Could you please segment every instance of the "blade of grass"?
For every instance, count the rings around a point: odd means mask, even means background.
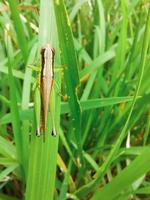
[[[16,144],[17,156],[20,166],[22,178],[22,179],[25,183],[25,176],[24,159],[23,148],[23,144],[21,132],[21,128],[20,121],[19,112],[17,104],[16,95],[16,87],[15,85],[11,67],[13,64],[12,51],[12,47],[10,39],[8,35],[6,35],[7,40],[6,43],[8,59],[8,72],[10,92],[10,99],[11,105],[10,103],[11,110],[12,116],[11,114],[12,120],[13,129],[15,141]],[[8,34],[7,32],[6,34]]]
[[[74,47],[73,38],[71,30],[71,28],[69,20],[63,0],[54,0],[55,15],[57,24],[58,33],[61,56],[62,65],[64,66],[64,74],[68,99],[69,104],[72,117],[73,130],[75,135],[76,141],[81,159],[82,159],[82,155],[81,136],[81,112],[80,105],[77,94],[78,90],[79,82],[79,77],[78,72],[76,55]]]
[[[58,138],[59,136],[54,137],[51,135],[52,125],[53,124],[49,124],[48,129],[45,135],[45,142],[43,142],[43,138],[42,137],[38,138],[35,134],[35,131],[33,136],[31,139],[31,146],[29,163],[27,184],[26,197],[27,200],[42,199],[48,200],[49,199],[53,199],[54,190],[55,186],[55,178],[56,170],[57,156],[58,142]],[[56,110],[57,115],[56,118],[56,127],[57,134],[59,133],[58,129],[59,125],[59,120],[60,116],[59,115],[60,111],[59,100],[60,97],[58,95],[57,99],[56,104],[57,109]]]
[[[120,73],[120,71],[123,67],[124,62],[125,58],[127,42],[127,31],[128,17],[127,6],[128,6],[126,1],[122,0],[121,0],[121,4],[122,18],[121,28],[119,40],[117,50],[116,57],[113,69],[113,75],[112,80],[113,78],[112,83],[113,83],[116,78],[116,75]]]
[[[81,7],[83,4],[88,2],[88,0],[81,0],[77,2],[72,9],[70,14],[69,17],[69,18],[72,22],[73,20],[78,12],[78,11]]]
[[[1,157],[3,158],[0,158],[0,165],[5,166],[3,167],[7,167],[17,164],[18,166],[18,164],[17,160],[14,160],[10,158]]]
[[[65,174],[65,176],[60,190],[60,194],[58,200],[66,200],[67,198],[67,192],[69,179],[71,168],[72,163],[70,162],[68,166],[68,168]]]
[[[24,73],[18,70],[14,69],[12,69],[14,77],[21,79],[24,79]],[[8,74],[8,68],[4,66],[1,66],[0,64],[0,72],[5,73],[3,74]],[[32,81],[33,81],[33,80],[32,79]]]
[[[28,67],[26,67],[24,78],[23,84],[22,97],[22,101],[21,106],[22,110],[24,110],[28,109],[30,100],[31,80],[32,82],[32,69]],[[27,172],[28,165],[29,149],[29,136],[30,122],[27,118],[26,120],[23,120],[22,123],[23,141],[23,147],[25,162],[25,167]],[[27,64],[33,63],[34,59],[35,59],[35,55],[37,51],[37,45],[35,44],[31,50],[31,52],[28,59]]]
[[[28,48],[27,44],[28,44],[26,39],[25,32],[24,32],[22,23],[20,17],[19,12],[17,8],[17,4],[16,0],[8,0],[12,16],[16,32],[19,45],[20,49],[21,49],[22,55],[24,59],[24,61],[26,61],[28,56]]]
[[[0,154],[7,157],[14,159],[16,159],[16,152],[15,148],[12,143],[8,141],[2,137],[0,135]]]
[[[12,172],[17,168],[18,168],[18,163],[13,164],[15,165],[11,165],[2,171],[0,173],[0,182],[2,182],[2,181],[6,176]]]
[[[111,98],[107,98],[99,99],[101,98],[87,100],[85,101],[80,101],[81,106],[82,110],[83,111],[93,109],[104,107],[110,106],[113,105],[132,101],[133,99],[133,97],[113,97]],[[66,103],[62,103],[61,106],[61,114],[68,113],[69,111],[69,105]],[[137,99],[139,98],[138,96]]]
[[[81,80],[84,76],[88,75],[94,71],[99,69],[100,65],[101,66],[113,58],[114,58],[115,54],[114,50],[111,49],[99,56],[86,67],[80,72],[80,76]]]
[[[34,127],[33,134],[31,137],[31,145],[29,163],[28,172],[28,176],[26,194],[26,200],[44,199],[45,200],[53,199],[55,186],[56,167],[57,161],[58,142],[59,136],[60,109],[60,98],[57,91],[52,91],[51,99],[55,105],[55,110],[56,116],[54,116],[55,120],[55,125],[57,136],[55,137],[51,135],[52,127],[52,123],[51,114],[49,113],[47,126],[47,130],[45,134],[45,142],[43,141],[43,137],[37,137],[35,133],[36,122],[34,120]],[[57,37],[53,9],[53,5],[52,1],[46,0],[41,0],[40,5],[40,15],[39,38],[39,53],[41,48],[48,43],[57,45],[55,40]],[[55,79],[60,89],[60,73],[59,71],[54,74]],[[58,54],[57,51],[55,53],[56,57],[54,58],[58,58]],[[57,46],[53,46],[57,50]],[[57,63],[57,59],[55,60]]]

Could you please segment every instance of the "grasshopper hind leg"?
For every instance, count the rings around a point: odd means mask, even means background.
[[[55,128],[53,126],[52,130],[51,135],[55,137],[57,136],[57,133]]]
[[[39,126],[36,130],[36,136],[39,137],[41,136],[41,131]]]
[[[42,135],[43,137],[43,141],[45,141],[45,130],[46,132],[45,122],[43,117],[41,114],[40,121],[40,125],[37,127],[36,132],[36,136],[39,137]]]
[[[38,137],[43,136],[43,140],[45,143],[45,131],[44,127],[38,127],[36,131],[36,136]]]

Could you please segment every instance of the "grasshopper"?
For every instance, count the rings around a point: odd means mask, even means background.
[[[51,44],[46,44],[41,50],[41,70],[39,78],[39,84],[40,102],[40,119],[38,124],[37,122],[37,127],[36,134],[37,136],[41,136],[41,134],[46,132],[46,127],[48,116],[50,101],[51,94],[53,86],[54,76],[54,57],[55,53],[53,48],[49,45]],[[55,136],[56,136],[56,131],[54,125],[54,119],[52,119],[52,124],[53,126],[52,131],[52,135]]]

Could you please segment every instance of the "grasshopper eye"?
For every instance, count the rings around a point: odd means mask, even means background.
[[[55,137],[57,136],[57,134],[55,128],[52,128],[52,130],[51,135]]]

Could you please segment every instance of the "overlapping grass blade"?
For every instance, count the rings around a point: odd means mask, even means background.
[[[12,123],[13,127],[14,137],[16,145],[17,154],[17,158],[19,162],[21,171],[22,179],[25,183],[25,176],[26,170],[24,166],[25,162],[23,148],[23,142],[21,132],[21,127],[19,114],[19,110],[17,104],[16,92],[17,93],[16,87],[13,76],[11,67],[13,63],[12,51],[12,47],[10,39],[8,35],[6,35],[7,48],[8,62],[8,69],[10,93],[11,105],[10,103],[11,111]]]
[[[60,50],[61,58],[62,65],[64,69],[64,74],[67,93],[69,105],[70,107],[72,121],[73,127],[73,131],[75,134],[76,141],[79,151],[81,157],[80,158],[82,157],[81,136],[81,114],[80,105],[77,94],[78,92],[79,82],[79,78],[77,65],[77,61],[76,54],[74,46],[70,23],[69,20],[63,0],[54,0],[55,15],[56,17],[57,26],[59,41]]]
[[[23,111],[29,108],[30,98],[31,87],[32,75],[32,69],[28,67],[28,64],[33,63],[37,50],[37,45],[35,45],[31,50],[28,61],[27,62],[27,66],[25,72],[23,84],[22,99],[21,107]],[[26,171],[28,167],[29,148],[29,137],[30,123],[29,118],[25,120],[22,120],[22,124],[23,140],[24,141],[23,144],[24,153],[25,165]]]
[[[149,152],[149,148],[146,148],[141,154],[141,155],[137,157],[134,161],[122,171],[108,184],[94,195],[92,199],[93,200],[99,200],[102,196],[104,200],[119,199],[119,195],[121,192],[129,187],[131,187],[131,184],[135,182],[138,178],[142,177],[143,175],[147,173],[150,168],[150,161]],[[136,168],[136,172],[135,170]],[[133,172],[134,170],[134,174]],[[131,193],[132,195],[132,192]]]
[[[26,38],[22,23],[21,21],[17,7],[17,3],[16,0],[9,0],[9,2],[8,0],[11,11],[12,16],[14,25],[15,27],[16,32],[19,45],[20,48],[24,59],[24,61],[26,61],[28,56],[28,48],[27,43],[28,45]]]
[[[112,97],[112,98],[90,99],[91,100],[80,101],[81,106],[82,110],[83,111],[93,109],[104,107],[105,107],[113,105],[122,103],[129,102],[133,100],[133,97]],[[61,114],[68,113],[69,111],[69,105],[66,103],[62,103],[61,108]]]
[[[96,70],[98,70],[100,66],[101,66],[105,63],[112,59],[113,57],[114,59],[115,54],[114,50],[108,50],[108,51],[99,56],[85,68],[82,70],[81,69],[80,76],[81,80],[84,76],[91,75],[89,74]]]
[[[9,166],[5,169],[0,172],[0,181],[1,181],[12,172],[19,167],[18,163],[14,163],[14,164]]]
[[[65,176],[61,187],[60,194],[58,200],[65,200],[67,197],[67,192],[69,180],[69,176],[72,163],[70,162],[67,170],[65,174]]]
[[[13,159],[16,159],[16,150],[12,143],[8,141],[2,137],[0,135],[0,154],[4,156],[9,157]]]

